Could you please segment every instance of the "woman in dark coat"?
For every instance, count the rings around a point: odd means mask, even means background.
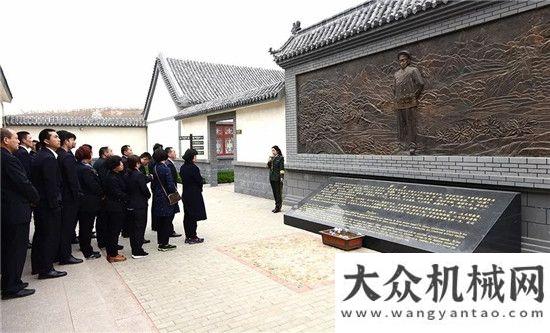
[[[106,242],[107,258],[108,262],[118,262],[126,260],[125,256],[118,253],[118,240],[122,225],[126,217],[126,209],[128,204],[129,198],[127,194],[127,186],[124,177],[124,166],[121,157],[115,155],[108,158],[105,164],[108,171],[103,185],[106,198],[105,203],[106,218],[107,238]]]
[[[275,209],[272,210],[273,213],[277,213],[281,211],[282,203],[282,193],[284,173],[284,158],[281,151],[279,147],[275,145],[271,148],[272,153],[267,164],[267,165],[270,170],[269,177],[275,201]]]
[[[207,219],[204,202],[202,194],[203,184],[203,180],[199,169],[195,164],[197,153],[197,151],[193,149],[188,149],[183,156],[185,162],[180,169],[180,175],[182,180],[183,190],[184,220],[184,227],[186,238],[185,243],[191,244],[202,243],[205,239],[197,237],[196,228],[197,230],[197,221],[203,220]]]
[[[156,219],[156,223],[158,246],[158,251],[167,251],[175,249],[177,246],[169,244],[169,239],[172,232],[172,222],[176,212],[177,203],[171,206],[167,196],[177,191],[170,169],[165,163],[168,158],[167,154],[164,150],[158,149],[153,154],[153,159],[155,162],[152,172],[153,176],[152,187],[153,196],[152,213],[152,218]]]
[[[79,203],[78,217],[79,225],[79,235],[78,237],[81,251],[86,259],[93,259],[102,257],[99,251],[94,251],[91,245],[92,231],[95,217],[97,216],[101,205],[101,200],[103,193],[100,180],[97,172],[90,164],[92,156],[91,149],[85,146],[81,146],[76,150],[75,155],[77,162],[77,173],[78,179],[83,195]]]
[[[139,170],[140,166],[140,157],[133,155],[127,159],[128,167],[128,172],[126,175],[126,180],[128,189],[129,201],[128,208],[128,213],[130,217],[130,241],[132,253],[132,258],[136,259],[143,258],[149,254],[142,249],[144,242],[144,237],[147,221],[147,217],[148,199],[152,196],[147,186],[148,177]]]

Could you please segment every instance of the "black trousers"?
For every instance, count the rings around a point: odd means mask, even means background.
[[[109,212],[106,212],[106,225],[107,229],[106,246],[107,256],[114,257],[118,255],[118,248],[117,250],[119,236],[123,224],[126,217],[126,211],[113,211]]]
[[[144,235],[147,223],[147,207],[142,209],[135,209],[130,211],[131,221],[131,225],[130,242],[131,246],[132,254],[138,254],[143,251]]]
[[[35,231],[33,237],[31,255],[32,271],[37,274],[42,273],[46,273],[53,269],[53,263],[59,251],[62,217],[60,208],[54,210],[44,207],[39,207],[34,210]]]
[[[29,233],[30,226],[30,222],[17,224],[8,224],[2,221],[1,230],[1,289],[3,294],[15,293],[22,289],[23,289],[21,278],[26,258]]]
[[[133,215],[129,212],[131,211],[127,211],[126,214],[125,218],[123,222],[121,233],[123,237],[129,237],[131,234],[133,228],[132,221]]]
[[[172,232],[172,223],[174,216],[175,215],[173,215],[165,217],[157,216],[157,240],[159,245],[165,245],[169,244],[169,238]]]
[[[275,201],[275,208],[277,209],[281,209],[282,205],[282,189],[283,183],[280,181],[270,181]]]
[[[151,208],[151,218],[152,218],[151,222],[151,227],[152,231],[157,231],[158,225],[158,217],[153,214],[153,208]]]
[[[197,226],[197,221],[191,218],[190,215],[186,209],[184,207],[184,216],[183,223],[185,234],[186,239],[198,237],[197,236],[197,232],[196,234]]]
[[[94,220],[98,212],[92,211],[83,211],[79,210],[78,214],[79,232],[79,241],[80,249],[84,255],[86,257],[90,256],[93,251],[91,244],[92,235]]]
[[[62,214],[62,218],[60,240],[58,257],[60,261],[66,260],[71,256],[72,252],[72,247],[71,243],[74,238],[75,228],[75,221],[77,220],[78,210],[78,202],[63,202]]]
[[[102,206],[97,214],[96,225],[96,238],[98,245],[98,247],[102,248],[106,246],[107,240],[108,231],[107,226],[107,213],[104,209]]]

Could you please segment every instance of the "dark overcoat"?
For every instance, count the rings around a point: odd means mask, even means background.
[[[125,212],[129,201],[129,197],[127,193],[127,185],[122,172],[118,173],[111,171],[107,175],[104,184],[104,191],[106,199],[105,202],[105,210],[109,212]]]
[[[179,211],[178,203],[170,205],[167,195],[176,192],[176,188],[169,167],[164,163],[157,163],[153,168],[152,175],[153,173],[153,179],[151,187],[153,192],[152,215],[162,217],[168,217],[176,214],[176,210]]]
[[[79,209],[86,212],[96,212],[100,209],[101,205],[101,199],[103,195],[103,191],[98,173],[91,165],[81,162],[77,162],[77,173],[78,179],[83,195],[82,200],[81,198]]]
[[[189,215],[190,218],[196,221],[205,220],[207,219],[205,206],[202,194],[203,186],[203,180],[198,167],[193,163],[187,162],[180,167],[180,175],[182,180],[183,190],[183,196],[184,213]]]

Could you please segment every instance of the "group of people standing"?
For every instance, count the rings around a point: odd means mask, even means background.
[[[188,149],[183,156],[184,162],[178,173],[173,161],[177,157],[174,149],[156,144],[152,155],[146,152],[139,156],[135,155],[128,144],[121,147],[121,156],[113,155],[111,147],[101,147],[99,151],[100,158],[92,165],[92,146],[85,144],[72,153],[76,145],[76,135],[64,130],[45,129],[40,132],[37,144],[28,132],[17,133],[7,128],[1,128],[2,182],[2,236],[2,276],[1,281],[2,299],[28,296],[34,293],[21,278],[26,256],[30,226],[31,215],[34,215],[35,232],[32,239],[31,262],[33,275],[37,274],[39,279],[57,278],[67,275],[66,271],[55,270],[53,263],[63,265],[83,263],[82,259],[73,257],[71,243],[77,239],[85,259],[101,258],[101,253],[93,249],[91,242],[95,222],[98,247],[106,249],[108,262],[118,262],[126,260],[125,256],[118,252],[124,248],[118,242],[120,234],[130,238],[132,258],[139,259],[148,255],[142,245],[151,242],[144,238],[147,222],[148,202],[152,195],[152,229],[157,232],[158,251],[174,250],[177,246],[169,243],[170,237],[181,237],[174,231],[173,218],[180,210],[178,200],[183,197],[185,244],[203,243],[204,239],[197,236],[197,221],[207,219],[202,193],[203,181],[199,168],[195,164],[197,153],[194,149]],[[183,196],[179,195],[176,187],[179,180],[183,185]],[[151,192],[146,184],[151,183]],[[77,222],[79,232],[76,238]]]

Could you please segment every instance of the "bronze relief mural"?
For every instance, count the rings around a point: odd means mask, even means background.
[[[297,76],[298,124],[298,153],[456,155],[534,156],[550,156],[550,10],[547,7],[494,22],[405,46],[412,60],[403,69],[402,62],[409,55],[400,52],[401,47]]]

